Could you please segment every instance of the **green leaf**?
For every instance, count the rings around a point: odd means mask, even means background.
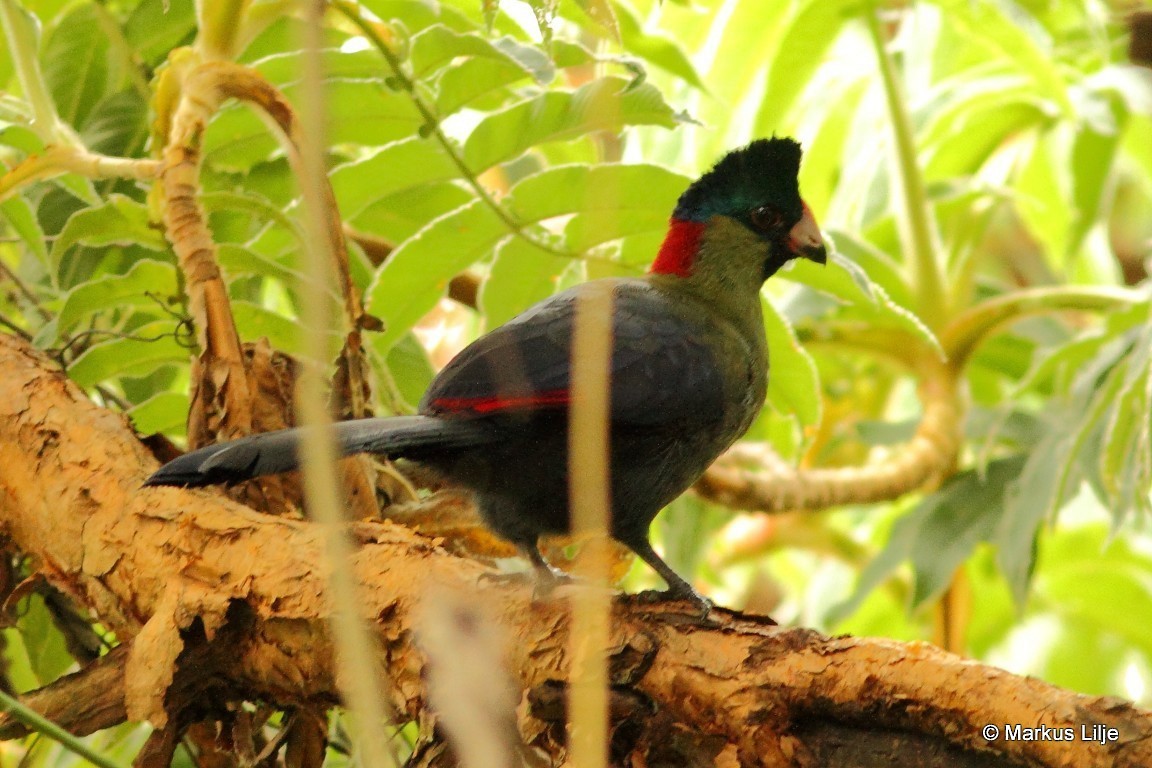
[[[1115,158],[1122,132],[1121,127],[1124,117],[1118,98],[1096,93],[1087,92],[1080,99],[1086,103],[1084,109],[1096,109],[1103,113],[1104,126],[1089,124],[1077,131],[1071,149],[1071,188],[1074,217],[1069,238],[1069,257],[1073,257],[1092,228],[1098,224],[1104,194],[1114,174]]]
[[[246,247],[234,244],[223,244],[218,248],[217,259],[222,269],[228,276],[233,278],[244,275],[257,275],[278,280],[291,287],[300,284],[309,279],[304,273]]]
[[[61,19],[47,39],[41,58],[44,77],[56,105],[59,116],[66,122],[77,128],[83,126],[89,114],[98,102],[107,95],[113,77],[109,62],[115,58],[110,55],[108,38],[102,27],[98,11],[90,5],[83,4],[76,6]]]
[[[627,125],[659,125],[672,128],[676,123],[673,113],[657,89],[649,84],[630,89],[628,80],[616,77],[605,77],[591,81],[572,93],[552,91],[519,103],[485,118],[475,128],[463,146],[465,161],[474,172],[480,172],[502,162],[516,158],[533,146],[544,142],[568,140],[599,130],[618,130]]]
[[[640,19],[632,9],[622,2],[616,0],[612,3],[619,29],[622,46],[625,50],[664,70],[669,72],[696,88],[706,92],[707,88],[688,55],[675,39],[658,32],[646,32],[643,28]]]
[[[1035,91],[1041,96],[1057,104],[1067,117],[1074,113],[1064,78],[1061,74],[1049,34],[1017,4],[1011,4],[1011,18],[1007,6],[996,3],[972,3],[967,0],[935,0],[952,26],[970,46],[983,46],[988,52],[996,54],[1011,62],[1031,79]]]
[[[1146,325],[1137,332],[1129,354],[1109,376],[1122,380],[1111,403],[1111,411],[1101,437],[1101,449],[1099,453],[1100,480],[1109,495],[1108,504],[1117,525],[1131,512],[1147,512],[1150,508],[1150,492],[1152,488],[1152,392],[1152,326]]]
[[[54,682],[76,662],[68,652],[62,633],[56,629],[52,616],[41,595],[32,593],[26,600],[17,625],[23,638],[31,669],[42,686]]]
[[[991,461],[983,473],[968,469],[950,478],[941,489],[925,498],[913,509],[901,517],[892,528],[885,546],[863,571],[853,595],[832,610],[830,620],[837,623],[852,614],[872,591],[883,582],[896,567],[906,560],[911,561],[915,580],[911,609],[915,609],[939,595],[950,583],[956,571],[972,554],[978,544],[992,540],[1003,512],[1006,494],[1019,474],[1027,457],[1020,455]]]
[[[127,412],[136,431],[143,436],[161,433],[168,435],[183,433],[190,408],[188,394],[180,392],[160,392],[134,406]]]
[[[1000,148],[1009,137],[1023,133],[1031,126],[1046,124],[1056,106],[1037,97],[1034,88],[1017,73],[973,79],[967,73],[941,82],[937,88],[940,97],[930,100],[917,111],[928,123],[922,131],[921,143],[930,154],[924,172],[927,179],[949,179],[977,172],[986,160]]]
[[[859,0],[808,0],[792,17],[781,35],[785,43],[779,46],[771,62],[766,85],[755,120],[754,135],[761,136],[773,135],[781,129],[783,119],[803,89],[812,81],[814,73],[824,60],[824,54],[837,39],[845,23],[860,7]]]
[[[526,75],[522,67],[498,60],[472,57],[452,62],[439,77],[436,84],[436,111],[442,120],[469,105],[480,110],[501,107],[502,102],[492,106],[490,102],[493,97],[506,101],[511,99],[512,93],[506,86],[525,79]]]
[[[233,300],[231,304],[232,312],[241,339],[254,340],[266,337],[275,349],[299,356],[305,352],[304,341],[305,334],[299,322],[258,304],[247,301]]]
[[[426,29],[414,36],[411,42],[410,60],[413,74],[418,78],[422,78],[457,58],[488,58],[520,69],[521,77],[532,77],[542,84],[551,80],[554,75],[553,67],[547,56],[536,48],[524,45],[507,36],[490,41],[477,32],[460,33],[439,24]]]
[[[794,260],[780,270],[779,275],[830,295],[851,306],[850,315],[876,327],[898,328],[919,340],[943,358],[944,352],[934,333],[911,311],[893,301],[879,284],[871,281],[863,269],[844,254],[833,249],[825,266],[802,259]]]
[[[193,0],[142,0],[133,10],[124,25],[124,35],[132,50],[147,64],[154,67],[161,63],[172,49],[191,42],[196,32],[196,20]]]
[[[38,135],[31,128],[21,123],[0,120],[0,145],[13,147],[27,155],[33,155],[43,152],[45,145]]]
[[[378,80],[335,80],[325,81],[325,108],[328,116],[329,140],[332,144],[353,143],[375,146],[385,142],[412,136],[424,121],[406,95],[389,90]],[[224,107],[212,120],[204,140],[205,153],[209,161],[223,168],[245,170],[266,159],[280,146],[278,140],[252,110],[239,105]],[[293,84],[284,88],[285,96],[294,103],[300,102],[300,86]]]
[[[118,245],[122,246],[135,245],[155,251],[166,251],[168,246],[158,227],[152,226],[146,206],[120,194],[108,195],[107,202],[95,208],[81,209],[70,216],[53,245],[51,253],[52,259],[58,262],[66,251],[74,245],[99,246]]]
[[[148,116],[148,104],[135,89],[129,89],[106,97],[96,104],[81,133],[84,143],[93,151],[115,156],[135,157],[143,148],[149,133]]]
[[[137,376],[149,374],[161,365],[186,362],[193,353],[175,338],[175,323],[168,319],[149,323],[135,329],[131,337],[114,337],[94,344],[78,357],[68,369],[69,377],[82,387],[88,388],[121,376]]]
[[[411,412],[415,411],[416,406],[433,379],[435,372],[428,358],[427,352],[413,333],[409,332],[401,337],[386,354],[388,378],[395,392],[402,400],[400,406]],[[376,338],[374,334],[369,343],[374,345]]]
[[[503,324],[531,305],[555,293],[562,274],[574,264],[573,260],[547,252],[518,237],[509,237],[499,245],[491,270],[480,291],[479,302],[489,328]]]
[[[354,225],[394,243],[401,243],[414,235],[431,221],[461,206],[474,199],[474,195],[462,186],[450,181],[441,181],[413,189],[396,192],[376,201],[352,220]]]
[[[669,213],[688,182],[687,178],[658,166],[605,164],[596,166],[576,165],[553,167],[524,178],[513,187],[507,200],[510,211],[522,221],[539,221],[571,214],[578,214],[566,225],[565,236],[572,251],[582,252],[604,242],[634,235],[666,231]]]
[[[135,263],[129,271],[120,275],[105,275],[79,285],[67,293],[58,317],[58,331],[65,334],[74,326],[97,313],[129,307],[149,305],[155,306],[158,301],[179,295],[176,267],[172,264],[153,260],[143,260]]]
[[[388,143],[361,159],[340,165],[331,172],[330,179],[342,213],[348,219],[354,218],[369,205],[396,192],[430,182],[453,178],[460,173],[443,148],[432,140],[413,136],[401,140]]]
[[[0,203],[0,212],[25,245],[47,271],[51,271],[49,265],[48,253],[45,243],[45,234],[30,203],[23,197],[14,196]]]
[[[762,296],[761,301],[769,350],[768,403],[779,412],[795,416],[802,425],[812,425],[819,422],[822,404],[820,382],[814,361],[796,338],[792,328],[771,302]]]
[[[1023,455],[991,461],[982,473],[972,470],[959,473],[949,480],[941,490],[928,497],[910,514],[920,516],[920,522],[911,555],[915,576],[913,607],[918,607],[940,595],[952,580],[956,570],[970,557],[976,545],[992,540],[1003,512],[1005,495],[1020,473],[1025,461]]]
[[[375,49],[345,52],[337,48],[326,48],[320,52],[322,70],[326,79],[330,81],[339,79],[354,80],[366,80],[382,77],[386,71],[386,64]],[[298,83],[302,76],[303,68],[303,54],[296,49],[272,54],[256,61],[252,65],[271,82],[279,86],[285,86]]]
[[[507,232],[505,225],[482,202],[475,200],[433,221],[395,250],[381,268],[367,293],[367,307],[369,312],[385,321],[386,329],[381,335],[380,349],[388,349],[394,344],[433,307],[444,293],[451,278],[467,267],[489,254],[495,245]]]

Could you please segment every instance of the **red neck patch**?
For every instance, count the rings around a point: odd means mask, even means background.
[[[669,230],[655,260],[649,269],[649,273],[673,275],[680,277],[687,277],[691,275],[698,249],[700,238],[706,226],[704,222],[696,222],[673,218],[670,222]]]

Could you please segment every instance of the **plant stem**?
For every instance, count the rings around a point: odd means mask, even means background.
[[[79,146],[58,145],[48,147],[43,153],[28,157],[0,177],[0,202],[8,198],[15,190],[24,185],[68,173],[75,173],[90,179],[114,179],[127,178],[141,180],[153,180],[161,169],[158,161],[147,159],[114,157],[91,152]]]
[[[892,127],[904,205],[903,219],[898,219],[906,233],[908,253],[912,282],[918,298],[917,312],[932,330],[938,329],[946,317],[945,295],[942,270],[937,255],[930,210],[923,178],[917,160],[914,132],[894,62],[887,50],[874,2],[865,14],[866,19],[876,53],[887,100]]]
[[[0,691],[0,710],[7,711],[16,719],[32,730],[54,740],[75,754],[89,761],[100,768],[123,768],[120,764],[94,751],[90,747],[68,731],[29,708],[4,692]]]
[[[325,384],[317,370],[307,370],[299,379],[296,395],[296,410],[302,424],[314,428],[313,438],[304,442],[301,453],[304,487],[309,510],[323,534],[333,610],[331,620],[342,693],[358,724],[356,761],[366,768],[393,768],[399,763],[383,732],[390,719],[380,682],[386,679],[380,666],[376,639],[361,612],[364,603],[353,566],[355,550],[347,530],[336,467],[338,455],[324,390]],[[336,244],[330,232],[327,180],[323,152],[326,142],[327,117],[323,79],[321,5],[313,0],[304,0],[304,32],[301,74],[303,108],[299,112],[299,182],[307,235],[312,247],[305,250],[308,280],[298,288],[304,299],[301,316],[307,330],[305,348],[311,360],[329,359],[328,332],[334,327],[336,312],[328,289],[336,280]]]
[[[391,69],[394,82],[407,93],[413,104],[424,120],[426,130],[442,147],[465,181],[479,198],[504,224],[513,234],[541,250],[561,257],[580,258],[580,254],[553,245],[531,235],[523,224],[515,219],[491,194],[480,182],[477,175],[468,165],[453,142],[442,130],[439,119],[434,110],[418,93],[415,81],[404,71],[401,60],[380,35],[372,23],[362,18],[354,4],[342,0],[334,3],[333,7],[356,25],[380,52]]]
[[[955,317],[945,328],[940,337],[942,345],[950,360],[957,366],[963,365],[979,343],[991,332],[1004,323],[1017,320],[1027,315],[1060,311],[1106,311],[1149,300],[1145,294],[1131,289],[1103,286],[1056,286],[1018,291],[981,302]]]

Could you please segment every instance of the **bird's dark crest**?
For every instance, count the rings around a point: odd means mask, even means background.
[[[802,153],[800,144],[789,137],[774,138],[755,140],[745,147],[728,153],[686,190],[680,197],[673,214],[674,218],[686,221],[705,222],[717,215],[738,215],[760,205],[772,204],[784,211],[799,214],[802,204],[799,192],[798,175]]]

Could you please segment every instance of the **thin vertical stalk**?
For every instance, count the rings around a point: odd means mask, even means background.
[[[79,147],[81,143],[73,130],[61,121],[40,69],[37,53],[38,41],[35,18],[13,0],[0,0],[0,21],[18,79],[25,96],[33,110],[33,121],[31,127],[46,144],[65,144]]]
[[[373,639],[359,612],[358,588],[350,566],[355,552],[346,530],[336,472],[337,451],[326,405],[325,385],[318,372],[305,369],[298,387],[296,407],[302,424],[316,428],[313,435],[302,444],[301,455],[306,496],[311,514],[324,529],[332,598],[333,628],[339,674],[346,702],[358,721],[357,748],[359,763],[368,768],[393,768],[398,764],[383,730],[388,718],[379,686],[382,676]],[[299,287],[303,297],[302,314],[307,359],[322,360],[331,358],[326,331],[334,325],[337,313],[328,290],[335,280],[332,238],[327,236],[324,197],[326,171],[322,151],[325,144],[327,114],[321,59],[323,1],[303,0],[305,40],[303,48],[300,165],[300,181],[308,242],[314,245],[307,253],[306,273],[309,279]]]
[[[612,340],[612,287],[592,282],[578,300],[573,333],[569,441],[572,522],[574,534],[587,539],[579,572],[590,584],[575,594],[570,636],[571,678],[571,763],[578,768],[604,768],[607,764],[607,687],[606,650],[609,639],[610,592],[605,588],[609,576],[608,513],[610,507],[609,442],[610,371]]]
[[[917,159],[914,131],[895,65],[887,49],[874,2],[865,15],[877,57],[888,106],[895,144],[896,157],[904,206],[903,217],[897,214],[898,223],[904,232],[912,281],[918,298],[917,312],[930,328],[938,329],[947,314],[943,272],[938,258],[929,204],[924,182]]]

